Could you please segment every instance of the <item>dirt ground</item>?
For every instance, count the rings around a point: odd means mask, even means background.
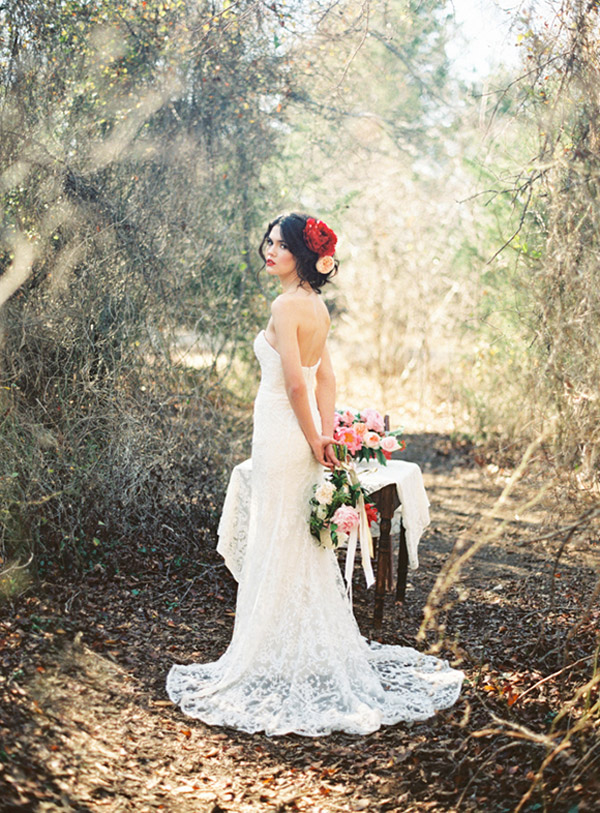
[[[272,738],[210,727],[185,717],[165,697],[164,678],[172,662],[211,661],[223,653],[232,632],[236,587],[216,553],[201,548],[193,564],[173,554],[133,552],[135,575],[98,566],[82,578],[57,577],[29,587],[0,606],[0,811],[163,811],[181,813],[232,811],[491,811],[559,811],[583,813],[600,809],[599,711],[590,722],[585,713],[598,701],[597,684],[569,706],[573,694],[592,677],[600,613],[597,601],[585,610],[598,576],[598,529],[587,523],[568,535],[575,507],[561,504],[550,490],[538,505],[525,505],[545,483],[531,480],[494,511],[492,507],[511,475],[463,443],[438,433],[408,436],[405,457],[422,465],[433,518],[420,546],[420,569],[410,572],[406,603],[397,607],[389,594],[380,639],[438,653],[466,672],[466,681],[458,704],[427,721],[384,728],[366,738],[341,734],[315,739],[290,736]],[[417,638],[427,600],[437,580],[468,546],[494,536],[465,563],[453,585],[435,603],[439,610],[423,640]],[[363,633],[370,638],[374,595],[364,589],[357,566],[354,588],[355,613]]]

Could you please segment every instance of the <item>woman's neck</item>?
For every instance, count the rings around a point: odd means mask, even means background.
[[[282,283],[281,288],[281,290],[283,294],[288,293],[294,290],[296,286],[295,285],[294,283],[290,283],[286,284]]]
[[[290,278],[280,279],[282,293],[289,293],[294,291],[300,288],[304,289],[303,281],[297,276]]]

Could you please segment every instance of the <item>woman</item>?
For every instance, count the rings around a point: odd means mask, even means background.
[[[457,699],[463,675],[440,660],[405,647],[368,644],[358,630],[333,551],[317,546],[308,528],[309,502],[314,484],[322,479],[323,467],[332,468],[337,462],[332,444],[335,380],[326,344],[330,316],[318,293],[338,267],[333,255],[337,238],[323,222],[297,213],[277,217],[267,229],[259,251],[269,274],[278,277],[283,292],[273,301],[269,323],[253,344],[263,372],[255,404],[252,449],[252,488],[245,555],[233,570],[239,583],[234,631],[229,647],[218,661],[206,664],[174,665],[167,678],[168,695],[186,714],[210,724],[228,725],[248,732],[263,731],[270,735],[293,733],[316,737],[336,730],[365,734],[397,721],[425,719]],[[240,504],[230,485],[219,530],[221,551],[239,526]]]

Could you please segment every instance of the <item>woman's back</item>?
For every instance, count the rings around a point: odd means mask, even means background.
[[[315,292],[309,292],[300,287],[294,291],[282,294],[277,298],[276,303],[285,303],[288,309],[293,312],[297,325],[297,336],[301,362],[303,367],[312,367],[321,359],[329,329],[330,321],[328,310],[321,298]],[[279,352],[278,342],[272,319],[268,323],[265,333],[265,337],[271,346]]]

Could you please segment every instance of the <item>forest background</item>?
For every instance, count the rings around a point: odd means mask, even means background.
[[[454,431],[486,443],[514,460],[529,442],[542,438],[546,461],[589,490],[597,483],[600,436],[597,255],[597,13],[578,2],[518,12],[513,33],[523,61],[469,84],[451,72],[445,46],[453,35],[452,7],[434,1],[313,4],[142,2],[22,2],[2,4],[0,158],[3,215],[0,263],[2,414],[0,469],[3,562],[25,556],[36,571],[59,559],[81,566],[111,554],[120,539],[164,533],[164,519],[185,547],[200,527],[214,527],[231,461],[249,450],[250,407],[258,376],[251,345],[275,292],[261,271],[256,249],[270,215],[294,207],[316,212],[339,232],[342,274],[325,295],[335,318],[332,337],[342,402],[361,406],[366,394],[400,426],[439,409]]]
[[[315,212],[338,232],[341,273],[324,294],[333,316],[332,346],[342,403],[378,407],[410,431],[443,427],[456,442],[474,444],[482,460],[512,468],[519,478],[541,472],[561,505],[581,506],[581,522],[589,523],[598,485],[600,436],[599,103],[600,34],[597,4],[571,0],[515,9],[512,36],[522,58],[490,75],[467,80],[453,72],[446,48],[456,33],[452,5],[434,0],[285,2],[181,0],[4,0],[0,4],[0,193],[3,213],[0,239],[0,587],[9,602],[53,573],[127,570],[138,558],[167,548],[184,563],[212,544],[230,468],[249,452],[252,399],[259,379],[251,341],[266,321],[274,289],[262,271],[256,250],[269,217],[289,208]]]

